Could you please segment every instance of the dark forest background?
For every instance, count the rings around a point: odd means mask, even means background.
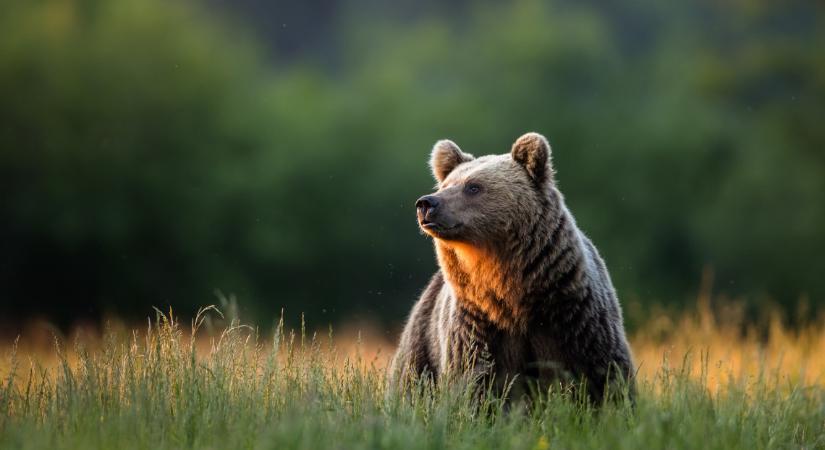
[[[693,303],[703,274],[713,273],[713,291],[744,301],[752,311],[775,304],[792,312],[802,302],[816,310],[825,305],[825,10],[823,2],[726,0],[658,1],[419,1],[327,0],[298,2],[251,0],[0,0],[0,321],[12,323],[39,316],[63,326],[111,314],[138,320],[168,305],[185,314],[234,294],[246,319],[269,325],[282,309],[316,323],[374,319],[397,326],[436,267],[430,242],[416,230],[413,202],[434,185],[425,162],[434,141],[447,136],[473,154],[505,153],[516,136],[533,129],[550,137],[560,185],[581,228],[590,235],[606,259],[624,305],[677,307]]]

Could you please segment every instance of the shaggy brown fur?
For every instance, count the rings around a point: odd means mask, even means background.
[[[433,237],[440,270],[434,276],[411,312],[392,365],[391,379],[395,382],[429,372],[437,382],[448,374],[467,370],[466,361],[476,361],[472,368],[484,378],[534,380],[544,386],[555,379],[586,380],[590,398],[599,401],[610,378],[632,380],[633,364],[625,335],[620,307],[606,267],[592,243],[578,228],[556,186],[547,139],[537,133],[526,133],[513,144],[510,154],[473,157],[448,140],[437,142],[433,150],[430,163],[439,191],[418,200],[418,219],[423,231]]]

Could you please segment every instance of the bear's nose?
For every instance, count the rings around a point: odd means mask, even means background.
[[[422,212],[426,212],[430,210],[435,209],[439,204],[438,198],[433,195],[425,195],[418,199],[415,204],[417,209],[422,210]]]

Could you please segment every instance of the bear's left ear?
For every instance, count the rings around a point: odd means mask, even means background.
[[[464,153],[460,149],[454,142],[445,139],[437,142],[434,146],[431,154],[430,165],[434,176],[439,184],[460,164],[474,160],[473,154]]]
[[[552,177],[552,169],[550,165],[550,158],[551,148],[546,138],[540,134],[534,132],[530,132],[523,135],[516,140],[513,145],[511,151],[512,158],[518,163],[524,167],[531,179],[540,184]]]

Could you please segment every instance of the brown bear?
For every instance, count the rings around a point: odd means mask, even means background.
[[[556,185],[548,140],[538,133],[527,133],[515,141],[509,154],[473,157],[448,140],[436,142],[429,162],[439,190],[416,201],[419,227],[433,238],[440,269],[433,277],[412,310],[389,370],[393,386],[426,373],[438,382],[452,373],[478,373],[478,379],[494,380],[499,388],[505,380],[533,380],[544,389],[549,383],[567,380],[566,386],[576,386],[584,380],[590,400],[599,401],[612,380],[626,380],[632,394],[633,363],[624,330],[621,310],[605,264],[593,244],[578,228]]]

